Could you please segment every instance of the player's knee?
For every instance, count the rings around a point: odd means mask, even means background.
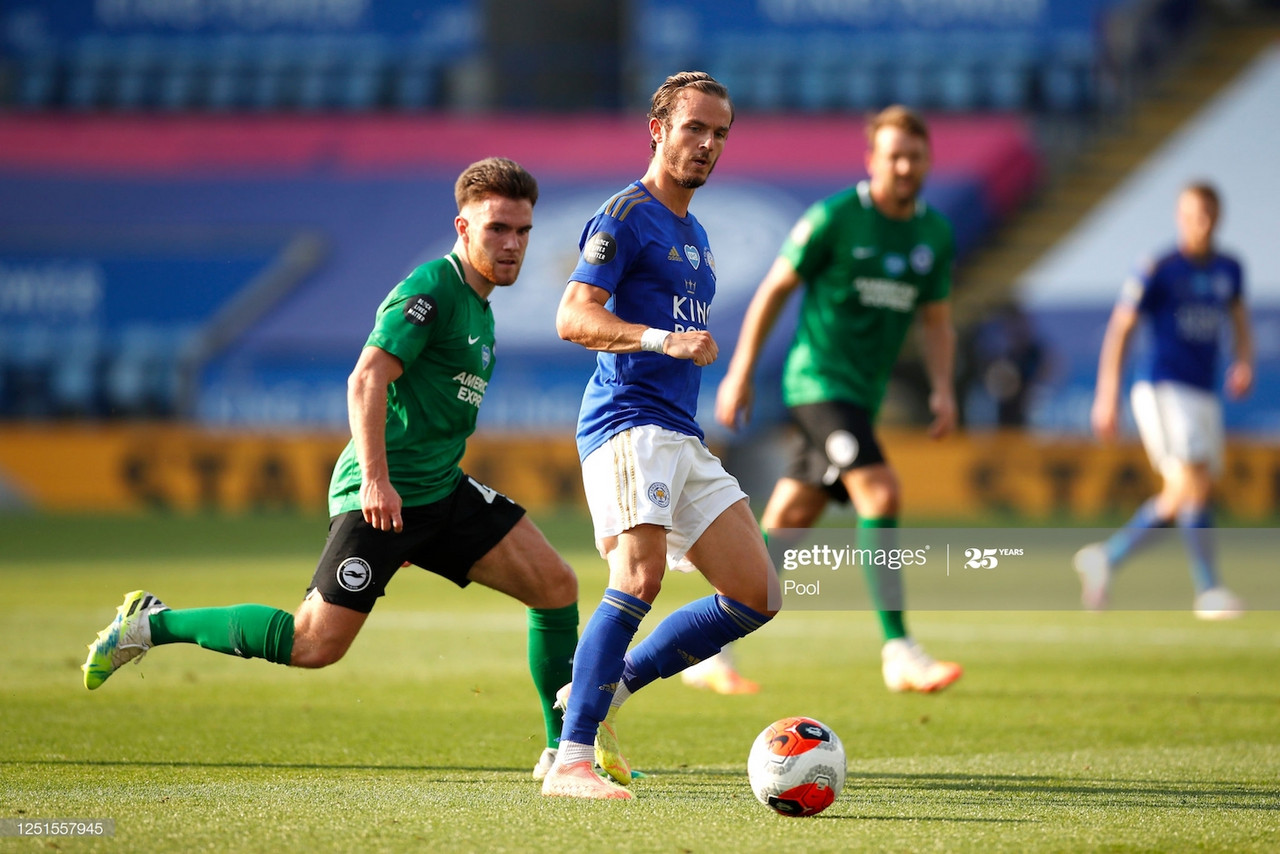
[[[326,667],[340,660],[345,655],[345,650],[326,648],[305,648],[299,649],[296,644],[290,658],[290,666],[307,669],[317,669]]]
[[[539,573],[540,582],[538,594],[538,598],[541,604],[531,607],[562,608],[578,601],[578,581],[576,575],[566,562],[558,561]]]
[[[784,529],[807,528],[814,524],[821,513],[822,507],[815,508],[804,502],[795,502],[781,506],[770,505],[761,519],[761,526],[767,530],[780,528]]]
[[[660,573],[632,573],[622,580],[611,580],[610,586],[646,602],[651,603],[655,601],[661,589],[662,578]]]
[[[295,636],[293,647],[290,658],[290,666],[307,669],[319,669],[335,663],[343,658],[350,645],[350,641],[345,641],[320,637],[318,638],[304,634]]]

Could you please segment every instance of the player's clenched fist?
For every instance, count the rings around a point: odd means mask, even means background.
[[[664,349],[665,354],[674,358],[692,360],[697,366],[705,366],[715,361],[718,355],[718,346],[709,332],[701,330],[694,330],[685,332],[674,332],[666,338]]]

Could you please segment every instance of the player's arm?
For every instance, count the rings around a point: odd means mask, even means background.
[[[1237,399],[1249,393],[1253,384],[1254,349],[1250,326],[1249,313],[1242,299],[1238,298],[1231,303],[1230,313],[1233,329],[1234,359],[1226,371],[1225,384],[1227,394],[1233,399]]]
[[[648,349],[674,358],[691,360],[700,366],[708,365],[718,356],[718,347],[709,332],[701,330],[674,332],[667,330],[654,331],[644,325],[624,321],[605,307],[610,297],[609,291],[582,282],[570,281],[557,311],[556,328],[560,337],[591,350],[613,353],[633,353]]]
[[[386,435],[387,391],[390,384],[404,372],[399,359],[379,347],[365,346],[348,380],[348,400],[349,420],[362,477],[360,496],[364,518],[371,525],[381,530],[402,531],[401,498],[391,484],[386,451]]]
[[[789,259],[780,256],[776,259],[757,289],[746,311],[736,346],[725,377],[718,388],[715,409],[716,421],[734,430],[748,420],[753,399],[753,375],[761,352],[769,334],[788,299],[803,281]]]
[[[954,390],[954,369],[956,338],[949,299],[942,299],[924,303],[920,306],[918,319],[921,337],[923,359],[930,386],[929,406],[934,419],[928,431],[930,438],[941,438],[953,430],[956,424],[957,412]]]
[[[1094,401],[1091,414],[1092,427],[1098,437],[1105,440],[1113,439],[1117,433],[1121,373],[1127,347],[1138,320],[1138,308],[1129,302],[1120,302],[1114,308],[1107,325],[1100,354]]]

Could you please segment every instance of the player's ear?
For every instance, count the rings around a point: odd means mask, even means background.
[[[455,217],[454,225],[457,235],[461,238],[466,239],[468,236],[469,222],[461,213]]]
[[[653,117],[649,119],[649,129],[651,136],[651,140],[657,143],[662,143],[665,130],[663,123],[659,118]]]

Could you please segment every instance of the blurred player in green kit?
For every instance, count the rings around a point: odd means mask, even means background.
[[[294,615],[262,604],[173,610],[145,590],[128,593],[115,618],[91,645],[83,670],[86,687],[96,689],[119,667],[161,644],[188,643],[227,654],[305,668],[322,668],[343,658],[396,571],[412,563],[464,587],[474,582],[510,595],[528,607],[529,665],[542,702],[548,745],[533,772],[539,780],[554,760],[563,717],[553,708],[556,690],[570,679],[578,625],[576,576],[516,503],[464,474],[459,466],[495,366],[495,325],[489,298],[494,290],[515,284],[528,244],[539,189],[533,176],[512,160],[488,157],[466,168],[456,181],[455,246],[448,255],[418,267],[385,298],[347,385],[351,440],[337,462],[330,485],[328,538],[307,594]]]
[[[859,517],[859,548],[892,548],[901,502],[899,482],[878,441],[874,426],[890,374],[909,328],[918,320],[930,388],[931,437],[940,438],[955,428],[956,414],[953,379],[955,340],[949,301],[954,244],[950,223],[918,197],[931,164],[930,134],[924,121],[907,107],[891,106],[873,117],[868,126],[867,180],[813,205],[793,228],[747,310],[735,352],[717,394],[716,419],[734,429],[748,417],[753,397],[753,372],[767,336],[791,294],[804,285],[798,326],[784,367],[783,396],[794,427],[785,475],[778,481],[760,520],[764,530],[812,527],[830,501],[851,502]],[[959,664],[933,660],[906,631],[900,573],[869,566],[865,569],[883,632],[882,669],[889,690],[931,692],[942,690],[962,675]]]

